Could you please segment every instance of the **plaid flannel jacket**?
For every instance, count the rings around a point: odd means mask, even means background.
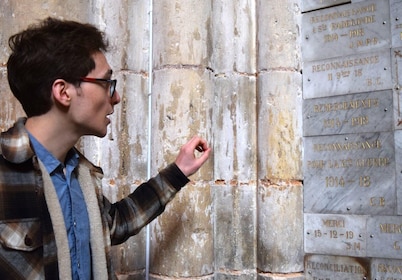
[[[29,138],[24,125],[26,119],[20,118],[13,127],[0,134],[0,279],[71,279],[71,269],[68,242],[63,216],[56,192],[49,176],[45,170],[43,164],[38,160],[30,146]],[[111,265],[110,251],[111,245],[122,243],[132,235],[136,234],[147,224],[164,211],[166,205],[183,186],[188,183],[188,179],[174,163],[164,169],[155,177],[137,187],[135,191],[123,200],[113,204],[108,201],[102,194],[101,182],[103,175],[102,170],[89,162],[84,156],[80,154],[80,161],[77,174],[83,192],[89,215],[90,225],[90,236],[93,279],[116,279],[115,274]]]

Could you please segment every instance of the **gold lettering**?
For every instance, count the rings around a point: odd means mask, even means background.
[[[381,233],[394,234],[402,234],[402,224],[393,224],[388,223],[384,224],[380,224],[380,231]]]
[[[356,167],[384,167],[389,165],[390,163],[390,159],[386,157],[387,158],[375,158],[357,159],[356,162]]]
[[[354,29],[349,31],[349,36],[350,38],[357,37],[361,37],[365,35],[364,30],[365,29],[360,28],[358,29]]]
[[[375,16],[374,15],[363,17],[362,18],[352,19],[334,23],[331,24],[331,29],[334,30],[348,28],[356,26],[361,26],[359,25],[374,23],[375,21]]]
[[[315,160],[313,161],[308,161],[307,164],[309,168],[314,168],[321,169],[325,167],[326,162],[323,160]]]
[[[355,109],[369,109],[380,106],[379,105],[379,101],[377,97],[373,99],[369,98],[367,99],[360,99],[347,101],[343,101],[334,103],[316,104],[313,109],[315,113],[321,113],[341,111]]]
[[[313,150],[317,152],[334,151],[342,151],[357,150],[382,149],[382,145],[380,140],[376,140],[371,142],[369,141],[356,142],[342,143],[338,143],[338,142],[323,144],[314,144],[313,146]]]
[[[361,116],[359,117],[352,117],[351,120],[351,125],[354,126],[363,126],[368,124],[369,123],[368,116]]]
[[[393,265],[387,264],[379,263],[377,267],[377,271],[381,273],[389,273],[398,274],[402,274],[402,266]],[[397,243],[396,241],[395,243]]]
[[[336,70],[340,70],[355,67],[377,64],[379,63],[379,58],[378,54],[373,56],[367,56],[367,57],[351,59],[334,61],[328,62],[325,63],[312,65],[312,71],[313,73],[318,72],[322,72]]]
[[[365,274],[366,272],[364,268],[358,265],[344,264],[340,263],[318,262],[308,261],[306,264],[306,268],[313,270],[322,271],[341,272],[353,274]],[[360,247],[356,245],[355,247]]]
[[[345,228],[345,221],[343,220],[334,220],[326,219],[328,220],[323,220],[323,222],[324,226],[329,227],[341,228]]]
[[[365,14],[368,14],[375,13],[377,9],[375,4],[369,4],[371,5],[363,6],[358,8],[341,11],[336,11],[325,14],[317,15],[319,16],[314,16],[310,18],[310,23],[313,24],[327,22],[331,21],[345,18],[349,18],[352,16],[361,16]],[[373,15],[371,16],[367,16],[370,17],[374,17]]]
[[[375,206],[384,207],[385,205],[385,198],[383,197],[371,197],[370,200],[370,206],[375,207]]]

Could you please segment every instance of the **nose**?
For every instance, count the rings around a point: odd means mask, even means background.
[[[116,104],[120,103],[121,99],[119,94],[117,90],[116,90],[112,98],[111,97],[111,101],[113,105],[118,105]]]

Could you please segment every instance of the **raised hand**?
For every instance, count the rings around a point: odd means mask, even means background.
[[[210,154],[211,150],[206,141],[198,136],[194,136],[192,139],[182,146],[178,155],[175,161],[176,164],[183,173],[187,177],[195,173],[204,163],[208,158]],[[196,156],[196,149],[200,154]]]

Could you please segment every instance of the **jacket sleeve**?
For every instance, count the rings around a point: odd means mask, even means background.
[[[136,234],[146,225],[163,212],[167,203],[172,200],[175,195],[183,186],[189,182],[188,178],[184,175],[178,167],[173,163],[166,168],[160,171],[158,175],[137,187],[136,190],[124,199],[112,204],[104,197],[104,213],[107,217],[110,233],[112,246],[123,242],[131,236]]]

